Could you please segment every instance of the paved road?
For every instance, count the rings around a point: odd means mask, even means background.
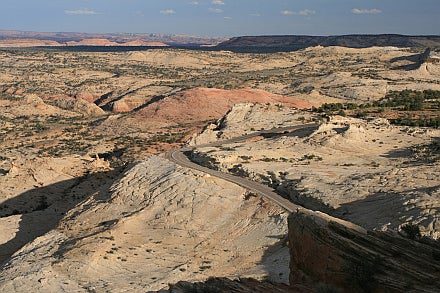
[[[251,134],[246,135],[222,141],[201,145],[194,147],[186,147],[166,153],[166,158],[175,163],[181,166],[200,171],[236,184],[244,188],[268,199],[272,201],[284,209],[289,212],[300,211],[298,210],[307,211],[307,210],[300,206],[293,203],[279,195],[271,188],[262,184],[244,178],[221,172],[204,167],[189,160],[185,153],[186,152],[194,150],[195,148],[208,147],[212,147],[235,143],[241,142],[251,138],[263,135],[281,134],[288,135],[289,133],[293,133],[304,130],[305,131],[314,129],[318,126],[315,124],[306,124],[306,125],[277,128],[274,129],[258,131]]]

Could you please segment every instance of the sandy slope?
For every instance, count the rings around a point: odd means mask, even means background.
[[[0,275],[0,291],[19,292],[31,290],[41,292],[69,292],[73,291],[84,292],[88,290],[122,292],[126,290],[141,292],[163,288],[169,283],[181,280],[203,280],[209,276],[261,276],[269,274],[273,280],[286,281],[288,274],[287,248],[276,245],[286,233],[286,214],[272,204],[256,197],[246,196],[244,190],[230,183],[179,167],[159,157],[155,157],[137,165],[130,170],[108,190],[103,186],[95,192],[89,187],[90,196],[64,216],[57,227],[27,245],[13,256],[2,268]],[[56,210],[60,202],[50,207],[41,214],[49,218]],[[35,212],[26,216],[38,216]],[[71,193],[79,191],[75,187]]]

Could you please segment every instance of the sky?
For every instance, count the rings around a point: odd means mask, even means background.
[[[115,33],[119,32],[140,33],[182,34],[204,36],[276,35],[284,34],[319,35],[395,33],[406,34],[440,34],[440,0],[0,0],[0,29],[54,32],[66,32]]]

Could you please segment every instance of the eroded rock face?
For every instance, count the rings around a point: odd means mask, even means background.
[[[346,226],[342,222],[337,223],[332,220],[296,212],[289,217],[289,241],[291,257],[291,267],[290,280],[291,284],[295,284],[307,282],[321,282],[327,284],[329,288],[346,292],[438,292],[440,285],[440,244],[432,240],[424,239],[417,241],[404,238],[399,235],[386,232],[371,232],[363,233]]]
[[[6,253],[13,255],[0,265],[0,292],[89,292],[92,287],[98,292],[110,291],[145,292],[167,288],[168,284],[184,280],[192,282],[207,280],[210,276],[223,277],[244,277],[263,278],[268,276],[271,281],[287,283],[289,273],[288,250],[283,239],[287,232],[287,214],[274,204],[258,197],[246,195],[245,190],[238,186],[199,172],[180,167],[160,157],[153,157],[129,169],[111,185],[110,179],[100,180],[101,173],[91,174],[81,182],[63,181],[32,191],[23,193],[6,202],[9,210],[24,201],[31,201],[37,195],[46,194],[48,206],[11,216],[6,212],[0,222],[0,256]],[[67,192],[57,190],[71,183]],[[51,204],[57,195],[62,199]]]
[[[79,98],[73,98],[65,95],[61,95],[52,98],[54,104],[58,107],[62,109],[71,111],[79,113],[83,115],[90,116],[98,116],[106,113],[99,107],[93,103],[83,99]]]
[[[227,139],[251,133],[263,129],[268,129],[300,125],[312,121],[316,116],[311,113],[297,110],[294,108],[285,106],[280,103],[270,104],[246,103],[241,103],[233,106],[231,110],[222,118],[216,122],[207,126],[202,133],[192,138],[190,145],[199,145]]]

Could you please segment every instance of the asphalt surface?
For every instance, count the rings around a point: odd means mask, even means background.
[[[290,135],[304,131],[313,130],[317,128],[318,124],[304,124],[306,125],[277,128],[266,130],[257,131],[250,134],[221,141],[208,144],[199,145],[194,147],[186,147],[166,153],[166,158],[171,161],[183,167],[200,171],[215,177],[231,182],[240,186],[275,203],[290,213],[301,210],[305,212],[305,208],[295,204],[284,198],[278,194],[271,188],[267,186],[242,177],[240,177],[210,169],[206,167],[197,164],[189,160],[189,159],[184,153],[192,151],[197,148],[208,147],[216,147],[224,145],[242,142],[254,137],[263,136]]]

